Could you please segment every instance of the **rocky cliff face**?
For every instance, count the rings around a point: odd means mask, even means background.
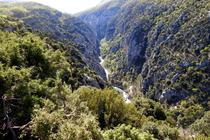
[[[77,14],[77,16],[78,16],[87,23],[92,26],[93,29],[96,33],[99,40],[103,39],[106,35],[106,32],[109,25],[108,24],[111,19],[119,12],[121,6],[125,0],[117,0],[113,2],[114,1],[107,0],[109,1],[104,1],[97,7],[92,9],[92,10]]]
[[[148,38],[147,36],[152,27],[154,23],[155,18],[159,16],[163,12],[167,10],[165,3],[158,4],[155,2],[140,2],[136,0],[129,1],[125,0],[115,0],[109,2],[90,11],[83,14],[79,15],[81,19],[88,23],[94,28],[98,35],[98,39],[101,40],[101,39],[108,44],[105,49],[102,41],[102,54],[106,59],[106,65],[112,73],[112,79],[116,79],[119,81],[130,81],[134,80],[141,71],[143,65],[145,61],[145,55],[146,49],[148,45]],[[95,21],[97,22],[94,24],[90,22]],[[116,80],[112,81],[116,83]]]
[[[208,9],[210,8],[210,5],[208,1],[189,1],[178,1],[175,3],[171,2],[172,6],[168,8],[166,12],[159,16],[151,30],[148,36],[148,48],[146,52],[146,62],[143,67],[142,74],[142,88],[145,93],[155,99],[171,103],[175,103],[181,99],[189,97],[201,100],[206,100],[210,91],[207,85],[209,84],[210,69],[209,60],[210,60],[209,53],[209,36],[210,36],[208,27],[209,25]]]
[[[105,73],[102,67],[100,66],[99,61],[99,51],[98,44],[95,33],[93,32],[91,28],[79,19],[69,15],[65,14],[62,13],[58,11],[42,5],[41,4],[33,3],[1,3],[0,8],[2,12],[2,14],[8,15],[21,20],[33,30],[37,30],[42,32],[53,39],[63,42],[67,45],[72,45],[76,46],[79,51],[82,55],[83,56],[83,60],[88,64],[90,68],[100,75],[105,79]]]
[[[141,83],[140,87],[144,94],[154,99],[164,102],[175,103],[181,99],[198,95],[201,96],[202,93],[210,93],[208,86],[209,82],[209,32],[208,28],[209,22],[208,11],[210,7],[209,1],[204,0],[198,1],[176,0],[178,1],[168,0],[162,0],[140,1],[136,0],[126,1],[114,0],[85,13],[79,15],[81,19],[90,24],[96,32],[99,40],[101,40],[101,48],[102,54],[105,59],[106,66],[112,74],[111,78],[113,83],[124,84],[126,85],[130,81],[135,81],[139,75]]]

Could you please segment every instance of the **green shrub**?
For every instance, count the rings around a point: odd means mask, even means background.
[[[186,108],[182,108],[180,111],[181,113],[178,117],[178,121],[179,125],[180,125],[185,128],[187,127],[193,123],[198,119],[200,119],[203,115],[204,111],[203,107],[197,104],[190,106]]]
[[[81,95],[80,96],[81,101],[87,102],[87,105],[91,111],[93,111],[98,117],[101,129],[106,127],[111,128],[123,123],[130,123],[133,125],[140,126],[142,122],[141,123],[142,116],[138,114],[136,108],[131,104],[126,104],[121,96],[120,96],[118,92],[113,89],[106,89],[102,90],[94,88],[84,87],[83,87],[79,89],[74,93]]]
[[[118,126],[113,129],[108,130],[103,133],[104,139],[107,140],[129,140],[127,139],[132,140],[155,140],[155,139],[151,134],[144,132],[142,132],[138,129],[129,125],[128,125],[123,124]]]
[[[196,120],[191,126],[191,128],[194,132],[205,135],[206,136],[210,136],[210,111],[206,112],[204,116],[200,119]]]
[[[64,91],[61,95],[56,98],[57,102],[55,103],[49,100],[44,100],[45,104],[42,108],[36,107],[37,109],[34,110],[34,114],[32,118],[32,120],[29,127],[29,133],[33,133],[32,134],[33,137],[37,137],[44,140],[54,139],[63,140],[89,140],[87,139],[99,140],[103,138],[100,129],[98,128],[98,124],[96,118],[93,116],[85,105],[81,103],[78,97],[78,95],[72,94],[70,94],[70,91],[66,88],[62,90]],[[23,138],[28,132],[27,128],[23,134]],[[66,91],[67,95],[65,92]]]

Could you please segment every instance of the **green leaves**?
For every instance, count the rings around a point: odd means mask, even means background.
[[[210,136],[210,111],[206,112],[205,114],[202,118],[197,120],[191,125],[191,129],[195,132],[200,133],[198,134],[202,134],[206,136]]]
[[[133,104],[126,104],[123,100],[123,99],[119,94],[118,92],[113,89],[107,89],[101,90],[93,88],[84,87],[79,89],[74,93],[81,95],[80,96],[81,101],[87,102],[87,105],[91,111],[95,114],[96,114],[99,120],[100,126],[102,128],[111,128],[123,123],[129,123],[135,126],[140,126],[142,122],[141,119],[141,115],[138,114],[136,109]]]
[[[61,108],[66,105],[67,106],[66,100],[68,99],[67,95],[72,93],[70,92],[76,89],[85,82],[83,79],[85,72],[93,77],[95,76],[86,66],[78,54],[72,53],[70,57],[61,49],[55,50],[53,46],[49,45],[46,40],[32,33],[26,32],[22,34],[14,31],[12,32],[0,31],[0,93],[1,91],[0,98],[4,100],[5,104],[0,106],[1,113],[0,114],[4,119],[6,114],[2,110],[7,110],[9,119],[11,127],[16,126],[21,127],[30,122],[32,118],[32,112],[39,116],[33,117],[35,123],[30,129],[35,131],[34,134],[38,135],[40,138],[45,139],[52,138],[51,135],[58,126],[51,123],[57,122],[59,124],[65,123],[57,120],[58,116],[66,119],[64,115],[60,113]],[[55,104],[49,109],[53,112],[45,112],[45,103],[46,99]],[[7,128],[5,128],[0,130],[5,136],[9,135]],[[81,112],[78,113],[83,113],[87,109],[81,105],[79,105]],[[70,112],[73,105],[71,105],[62,113]],[[0,126],[6,126],[5,122],[2,118],[0,121]],[[55,41],[52,45],[59,46]],[[51,116],[57,118],[47,118]],[[29,130],[25,130],[27,135]],[[74,131],[76,127],[78,125],[75,124]],[[43,123],[44,119],[47,123]],[[68,102],[72,102],[69,99]]]
[[[103,135],[104,135],[105,140],[155,140],[151,134],[145,132],[141,132],[141,130],[136,128],[129,125],[128,125],[123,124],[118,126],[113,129],[105,131]]]
[[[187,127],[198,119],[202,117],[204,112],[204,111],[203,107],[197,104],[193,105],[187,107],[183,107],[181,111],[181,114],[179,115],[177,119],[178,119],[178,121],[179,125],[180,125],[185,128]]]
[[[73,140],[82,140],[95,139],[99,140],[103,138],[102,137],[99,127],[98,129],[98,124],[95,118],[85,106],[79,99],[79,95],[73,94],[69,92],[67,94],[63,95],[64,98],[60,98],[61,96],[59,96],[56,100],[57,102],[55,103],[50,100],[45,100],[44,103],[45,105],[41,108],[37,107],[34,111],[34,115],[33,115],[31,123],[29,127],[31,132],[34,137],[38,137],[45,140],[51,139],[66,140],[66,139]],[[24,132],[22,136],[27,135],[27,131]]]

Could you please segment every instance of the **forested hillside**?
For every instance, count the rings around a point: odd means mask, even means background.
[[[48,36],[41,32],[31,30],[31,28],[23,24],[23,21],[8,16],[2,15],[0,17],[0,60],[0,82],[1,102],[0,127],[1,125],[0,139],[15,139],[19,136],[21,131],[27,127],[28,127],[31,122],[32,113],[43,108],[48,101],[56,106],[51,106],[53,110],[57,110],[57,106],[61,106],[59,102],[65,102],[66,98],[65,95],[71,93],[83,85],[94,86],[100,88],[105,88],[105,83],[95,72],[91,71],[86,63],[82,59],[82,54],[78,51],[76,46],[64,45],[64,43],[56,41]],[[23,136],[23,138],[27,138],[27,136]],[[29,133],[26,129],[27,135]]]
[[[80,14],[79,17],[95,28],[98,36],[98,39],[101,40],[101,51],[102,55],[105,59],[105,66],[110,72],[110,80],[113,84],[120,85],[125,87],[133,83],[138,83],[137,88],[141,90],[147,97],[163,102],[176,103],[183,99],[195,98],[193,102],[198,102],[202,104],[206,107],[209,100],[209,95],[210,91],[208,86],[210,80],[209,59],[209,19],[208,10],[210,7],[210,1],[206,0],[197,1],[181,0],[174,1],[170,0],[154,0],[144,1],[134,0],[130,1],[122,0],[114,0],[96,8]],[[96,23],[90,21],[97,21]]]
[[[21,20],[24,24],[29,26],[32,30],[36,30],[40,31],[44,34],[57,41],[61,41],[62,42],[66,45],[72,45],[76,46],[79,51],[83,54],[83,59],[89,67],[100,75],[105,79],[105,74],[102,68],[99,64],[99,53],[98,43],[94,33],[91,28],[79,19],[67,14],[64,14],[56,10],[40,4],[34,3],[2,3],[1,2],[0,9],[1,14],[13,17]]]
[[[168,140],[210,140],[210,43],[209,20],[210,0],[104,0],[96,7],[84,12],[79,13],[74,16],[62,13],[54,9],[40,4],[28,2],[0,2],[0,139],[5,140],[27,139],[38,140]]]
[[[106,58],[106,66],[112,73],[112,77],[121,81],[133,81],[137,76],[136,74],[140,73],[144,74],[147,68],[146,63],[150,59],[148,55],[153,55],[152,50],[154,47],[158,47],[172,40],[185,49],[185,46],[181,44],[187,44],[187,39],[191,39],[192,34],[188,33],[188,36],[183,35],[184,38],[186,36],[186,42],[185,40],[181,42],[175,40],[175,36],[184,32],[193,32],[200,27],[205,30],[201,36],[197,36],[204,41],[199,43],[208,46],[209,37],[207,25],[208,25],[208,16],[209,2],[208,0],[194,1],[187,1],[154,0],[144,1],[134,0],[130,1],[122,0],[114,0],[91,10],[77,15],[86,22],[95,28],[98,35],[98,39],[101,40],[101,49],[103,57]],[[167,44],[169,48],[173,44]],[[144,83],[146,83],[146,78],[144,78]],[[201,49],[204,49],[203,45]],[[153,78],[154,78],[149,74]]]
[[[98,39],[101,40],[101,51],[102,55],[105,60],[105,66],[109,73],[109,82],[116,85],[126,88],[133,84],[136,90],[134,94],[152,99],[163,104],[168,104],[170,108],[174,111],[174,118],[182,127],[187,128],[197,119],[204,115],[202,110],[209,111],[210,91],[209,87],[210,81],[210,45],[209,18],[210,0],[176,0],[150,0],[146,1],[132,0],[113,0],[83,13],[77,15],[96,30]]]

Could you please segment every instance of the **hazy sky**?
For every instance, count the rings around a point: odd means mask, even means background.
[[[26,1],[32,1],[41,3],[47,5],[63,12],[72,14],[80,12],[91,8],[97,5],[102,0],[23,0]]]

